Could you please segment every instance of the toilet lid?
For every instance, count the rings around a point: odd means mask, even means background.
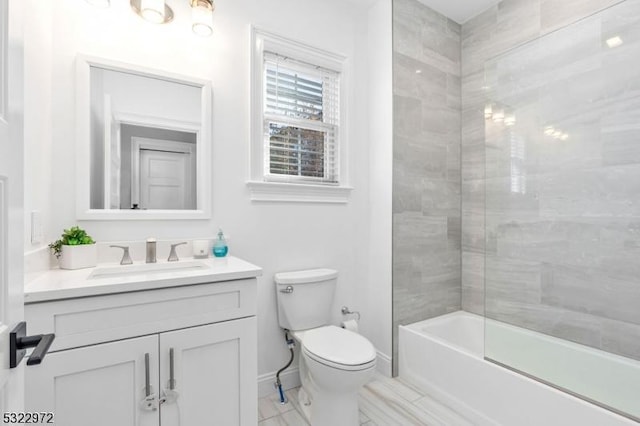
[[[327,326],[309,330],[305,332],[302,340],[303,346],[306,352],[318,361],[325,360],[333,364],[337,364],[347,366],[356,366],[370,363],[376,359],[376,351],[372,344],[364,337],[351,331],[334,326]]]

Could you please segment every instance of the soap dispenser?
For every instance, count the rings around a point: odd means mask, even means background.
[[[214,243],[213,248],[213,253],[215,257],[225,257],[228,252],[228,247],[222,230],[220,229],[217,235],[217,238]]]

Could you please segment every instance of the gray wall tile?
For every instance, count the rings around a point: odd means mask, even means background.
[[[394,70],[394,118],[393,246],[393,312],[394,368],[397,369],[397,327],[461,309],[461,213],[460,209],[461,171],[460,159],[461,153],[461,86],[460,71],[461,51],[461,26],[414,0],[393,0]]]
[[[437,316],[460,308],[569,340],[640,359],[640,323],[633,307],[640,305],[640,218],[640,126],[640,67],[632,66],[602,48],[603,38],[622,33],[630,56],[640,57],[640,45],[634,25],[621,29],[619,16],[603,13],[599,23],[580,20],[620,2],[616,0],[505,0],[460,26],[414,0],[393,0],[394,95],[394,156],[393,211],[394,215],[393,306],[394,361],[397,354],[397,326]],[[520,164],[526,177],[526,191],[512,192],[513,132],[484,119],[485,106],[497,96],[522,117],[538,117],[519,121],[517,127],[527,151]],[[550,144],[538,130],[548,124],[572,130],[565,144]],[[490,66],[501,57],[501,68]]]
[[[640,261],[640,203],[640,125],[640,69],[630,59],[640,57],[640,36],[637,31],[640,3],[611,0],[505,0],[462,26],[462,105],[461,160],[462,308],[510,323],[640,360],[640,310]],[[512,129],[484,118],[484,106],[497,101],[516,112],[518,122]],[[542,131],[548,124],[568,131],[571,137],[562,143],[554,143]],[[513,164],[521,168],[526,179],[526,191],[513,191]],[[614,34],[624,37],[624,47],[609,50],[603,42]],[[514,161],[514,141],[519,139],[526,154]]]
[[[544,34],[570,24],[578,20],[611,6],[621,2],[621,0],[542,0],[541,5],[541,29]]]

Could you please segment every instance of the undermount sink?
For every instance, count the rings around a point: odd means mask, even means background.
[[[158,273],[168,273],[194,271],[210,269],[210,266],[198,261],[184,261],[186,262],[164,263],[158,263],[140,264],[102,267],[98,267],[93,270],[87,279],[100,279],[120,277],[125,277]]]

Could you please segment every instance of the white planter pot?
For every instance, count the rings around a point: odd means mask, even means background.
[[[61,269],[71,269],[69,270],[95,267],[97,263],[97,249],[96,244],[90,244],[84,245],[73,246],[63,245],[60,258],[58,259],[59,265]]]

